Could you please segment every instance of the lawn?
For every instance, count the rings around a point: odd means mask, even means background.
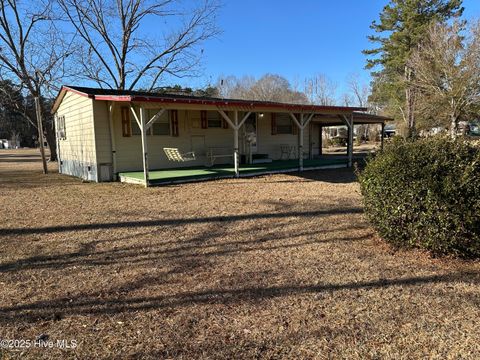
[[[241,179],[231,179],[151,188],[117,183],[95,184],[56,174],[43,175],[36,151],[0,151],[0,339],[32,340],[41,335],[50,341],[64,340],[77,342],[76,349],[40,348],[0,350],[0,358],[158,359],[163,358],[203,359],[386,358],[478,358],[480,351],[480,263],[450,259],[433,259],[421,251],[395,251],[379,240],[364,218],[358,185],[350,169],[339,169]]]

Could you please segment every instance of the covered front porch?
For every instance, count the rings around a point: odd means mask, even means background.
[[[112,171],[120,181],[142,184],[146,186],[170,183],[233,177],[241,177],[274,173],[299,171],[332,167],[352,167],[353,156],[354,124],[370,123],[384,124],[385,118],[356,112],[367,110],[362,108],[279,103],[239,100],[169,97],[135,94],[126,98],[119,99],[108,97],[108,111],[112,150]],[[330,155],[322,153],[322,126],[345,126],[348,130],[348,142],[345,155]],[[116,119],[115,106],[121,116],[121,125]]]
[[[201,166],[155,170],[149,170],[149,185],[161,185],[219,179],[236,177],[235,168],[230,165],[223,164],[210,167]],[[298,158],[290,160],[277,160],[269,163],[257,164],[246,164],[238,166],[238,177],[247,177],[280,173],[296,172],[300,171]],[[333,168],[348,167],[348,156],[342,155],[325,155],[314,159],[304,159],[303,164],[303,171]],[[123,172],[118,174],[121,182],[145,184],[144,171],[135,171],[133,172]],[[355,154],[353,159],[362,159],[365,154]]]
[[[355,117],[361,115],[350,112],[348,116],[339,112],[336,108],[332,114],[322,114],[311,110],[306,113],[294,113],[288,110],[283,110],[290,118],[294,127],[298,128],[296,145],[290,144],[276,144],[281,148],[289,148],[287,159],[282,159],[284,153],[283,149],[280,159],[273,159],[267,154],[252,154],[252,149],[243,152],[239,151],[240,130],[253,113],[256,119],[259,112],[263,116],[263,109],[248,109],[242,112],[235,110],[229,113],[219,108],[215,109],[233,130],[233,149],[225,154],[221,154],[216,156],[232,158],[233,164],[224,164],[213,166],[213,160],[208,167],[198,164],[182,167],[166,167],[150,169],[148,164],[146,132],[158,119],[165,112],[165,108],[154,110],[158,112],[151,118],[146,117],[146,109],[141,105],[139,109],[140,117],[135,109],[131,104],[130,110],[141,131],[143,167],[143,171],[122,171],[117,173],[120,181],[124,182],[144,184],[144,186],[235,177],[243,177],[268,174],[309,170],[336,167],[351,167],[354,159],[353,136]],[[346,149],[346,155],[328,155],[322,153],[322,127],[331,125],[344,124],[348,129],[348,145]],[[171,162],[186,162],[197,159],[194,151],[181,153],[179,148],[162,148]],[[318,154],[314,154],[312,150],[313,143],[310,138],[308,146],[304,146],[304,134],[307,132],[311,138],[314,124],[320,129],[318,134],[320,147]],[[262,156],[259,162],[252,161],[252,156]],[[376,118],[370,121],[383,124],[383,119]],[[254,137],[256,143],[257,139],[256,133]],[[242,161],[242,157],[247,160]]]

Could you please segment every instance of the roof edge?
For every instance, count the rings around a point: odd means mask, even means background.
[[[64,97],[67,92],[72,92],[78,95],[87,97],[95,100],[102,101],[129,102],[155,102],[169,104],[199,105],[223,107],[236,107],[265,108],[278,109],[307,112],[319,112],[323,110],[328,111],[355,112],[368,110],[367,108],[361,107],[330,106],[306,104],[293,104],[267,101],[232,99],[208,98],[200,98],[180,96],[163,96],[160,94],[152,94],[152,96],[131,94],[97,94],[81,91],[74,87],[63,85],[58,94],[52,107],[51,113],[55,113]],[[86,88],[81,89],[96,90],[100,91],[102,89]]]

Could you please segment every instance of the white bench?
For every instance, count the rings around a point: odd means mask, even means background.
[[[163,148],[164,151],[166,156],[169,161],[180,162],[185,162],[192,161],[196,160],[195,153],[193,152],[184,153],[180,153],[180,152],[178,148]]]
[[[213,166],[215,162],[216,159],[225,158],[232,158],[233,160],[233,151],[231,148],[225,147],[210,147],[212,148],[208,148],[206,155],[207,159],[207,166]]]

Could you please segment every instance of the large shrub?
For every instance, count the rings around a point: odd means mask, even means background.
[[[442,137],[407,142],[402,139],[396,139],[375,156],[369,159],[366,166],[359,176],[364,202],[366,215],[382,237],[389,242],[400,247],[419,247],[427,249],[436,255],[452,254],[463,257],[480,257],[480,148],[463,140],[452,140]]]

